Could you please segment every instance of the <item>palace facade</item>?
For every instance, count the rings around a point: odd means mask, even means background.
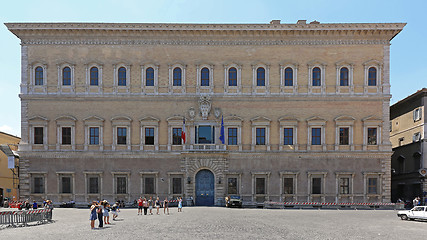
[[[132,201],[140,196],[178,197],[193,198],[197,205],[222,205],[225,195],[240,195],[244,202],[285,201],[352,202],[389,202],[391,197],[391,145],[389,136],[390,64],[390,42],[404,27],[405,23],[367,23],[323,24],[301,20],[294,24],[281,24],[279,19],[268,24],[181,24],[121,23],[6,23],[7,28],[21,40],[22,68],[21,84],[22,138],[19,148],[20,160],[20,193],[22,198],[40,199],[49,198],[56,202],[69,201],[84,202],[99,199]]]

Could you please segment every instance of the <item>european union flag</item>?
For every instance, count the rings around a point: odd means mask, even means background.
[[[223,145],[225,142],[225,133],[223,132],[225,132],[224,128],[223,117],[222,115],[221,125],[220,136],[219,138],[221,141]]]

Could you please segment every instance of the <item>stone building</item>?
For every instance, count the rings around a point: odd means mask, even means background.
[[[355,202],[389,202],[391,195],[391,146],[389,137],[390,63],[390,42],[404,27],[405,23],[325,24],[301,20],[294,24],[281,24],[280,20],[274,20],[267,24],[182,24],[122,23],[6,23],[7,28],[21,40],[22,68],[21,90],[22,116],[22,140],[19,148],[21,169],[21,195],[37,199],[48,198],[58,201],[88,202],[93,199],[100,199],[132,201],[140,195],[149,196],[194,198],[196,205],[221,205],[226,194],[240,194],[245,202],[282,201]]]
[[[426,124],[427,120],[425,109],[427,102],[427,88],[424,88],[398,102],[391,106],[390,111],[390,122],[391,120],[390,136],[393,150],[392,161],[392,201],[396,201],[400,198],[402,200],[411,200],[417,197],[425,199],[427,191],[426,172],[427,174],[427,142],[425,137],[427,132]]]

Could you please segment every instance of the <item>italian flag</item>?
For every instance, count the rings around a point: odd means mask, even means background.
[[[184,117],[183,124],[182,133],[181,134],[181,138],[184,144],[186,143],[185,132],[186,131],[185,128],[185,119]]]

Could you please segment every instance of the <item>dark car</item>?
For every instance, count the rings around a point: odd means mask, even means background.
[[[231,195],[226,197],[226,207],[240,207],[241,209],[242,205],[242,200],[240,196],[236,195]]]

